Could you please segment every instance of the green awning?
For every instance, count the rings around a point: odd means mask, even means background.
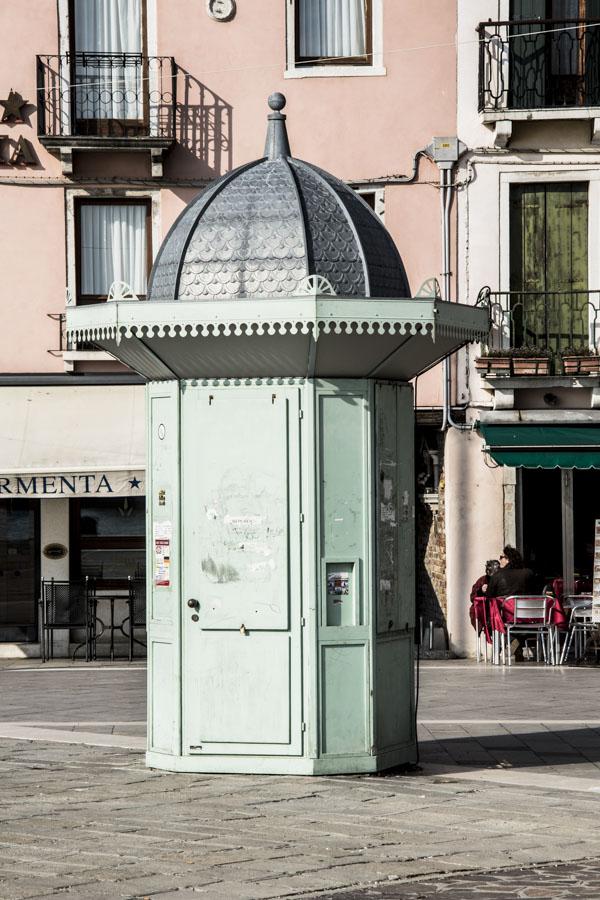
[[[600,426],[594,425],[513,425],[494,425],[481,423],[480,428],[484,441],[484,449],[498,464],[515,467],[538,468],[575,468],[579,469],[600,468]]]

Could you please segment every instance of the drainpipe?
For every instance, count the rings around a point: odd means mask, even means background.
[[[451,298],[451,260],[450,237],[450,216],[452,197],[452,170],[460,155],[467,148],[455,137],[436,137],[427,149],[429,154],[438,166],[440,174],[441,249],[442,267],[442,300],[450,302]],[[473,426],[455,422],[452,415],[452,375],[450,358],[446,357],[443,361],[443,409],[442,430],[452,427],[462,431],[471,431]]]

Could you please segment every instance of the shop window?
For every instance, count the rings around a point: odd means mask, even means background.
[[[138,497],[71,500],[71,578],[89,577],[96,579],[101,586],[121,586],[129,576],[139,578],[145,575],[145,499]]]
[[[289,5],[288,32],[288,75],[295,69],[330,69],[337,66],[348,67],[362,67],[367,75],[372,68],[377,67],[377,74],[385,74],[381,68],[381,0],[294,0]],[[328,74],[327,71],[316,71],[311,74]]]
[[[123,283],[139,298],[145,299],[148,276],[151,264],[151,254],[150,201],[132,201],[123,199],[118,201],[82,200],[76,205],[76,231],[77,299],[79,303],[91,303],[106,299],[113,285]]]
[[[39,501],[23,499],[1,499],[0,504],[0,642],[13,641],[37,641],[37,622],[40,571],[39,560]]]

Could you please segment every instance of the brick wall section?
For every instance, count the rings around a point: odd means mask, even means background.
[[[443,470],[440,477],[437,510],[434,504],[426,502],[422,496],[418,497],[416,515],[417,543],[417,576],[416,593],[417,619],[422,615],[426,623],[431,620],[440,624],[445,622],[447,605],[446,576],[445,499],[445,486]]]

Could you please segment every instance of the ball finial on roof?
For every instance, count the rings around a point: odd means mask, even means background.
[[[291,154],[286,127],[286,116],[280,111],[286,106],[286,99],[284,95],[278,92],[275,92],[268,97],[268,104],[271,111],[268,116],[268,127],[264,154],[270,161],[281,157],[289,157]]]
[[[275,92],[269,96],[268,100],[268,104],[271,109],[278,112],[282,110],[286,105],[286,96],[279,92]]]

